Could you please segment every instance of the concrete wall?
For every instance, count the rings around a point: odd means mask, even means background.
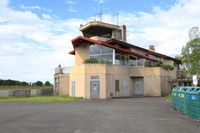
[[[72,96],[72,81],[75,81],[76,90],[75,92],[75,96],[80,97],[86,98],[85,95],[85,71],[84,65],[76,65],[72,67],[71,66],[70,73],[69,88],[69,95]]]
[[[28,89],[26,90],[0,90],[0,96],[23,96],[38,95],[52,95],[53,93],[53,89],[30,89],[32,90]]]
[[[59,84],[61,86],[65,85],[69,85],[69,95],[72,96],[72,81],[75,81],[76,87],[75,96],[80,97],[86,98],[90,98],[90,86],[91,76],[99,76],[100,82],[100,98],[102,99],[114,97],[124,97],[125,95],[125,91],[124,82],[128,80],[128,85],[129,89],[128,91],[129,97],[134,96],[135,90],[134,79],[139,77],[143,78],[144,86],[144,96],[157,96],[166,95],[170,93],[170,85],[168,81],[170,79],[176,79],[176,68],[172,71],[167,71],[159,67],[131,67],[116,65],[94,64],[84,64],[80,65],[76,65],[70,68],[70,74],[68,78],[69,79],[63,79],[63,85]],[[115,91],[115,80],[119,80],[119,91]],[[63,94],[64,92],[60,93]]]
[[[79,45],[76,47],[75,48],[75,64],[78,65],[82,65],[86,58],[87,60],[89,57],[89,44],[85,44],[83,45]]]
[[[9,96],[9,90],[0,90],[0,96]]]
[[[58,81],[59,82],[55,82],[54,91],[55,94],[55,89],[58,89],[58,92],[56,92],[60,95],[69,95],[69,86],[70,88],[69,84],[70,76],[69,74],[56,74],[55,76],[54,74],[54,79],[57,79]]]
[[[138,67],[134,68],[131,68],[130,71],[130,76],[133,77],[143,77],[144,79],[144,96],[161,96],[168,95],[170,92],[170,85],[168,81],[170,79],[176,79],[177,75],[176,74],[177,69],[176,68],[172,71],[167,71],[159,67]]]
[[[111,92],[113,95],[113,97],[123,97],[125,96],[125,92],[124,81],[128,81],[128,86],[129,90],[128,93],[129,95],[127,96],[132,96],[134,95],[133,82],[129,75],[129,68],[125,66],[115,65],[107,65],[106,69],[107,83],[107,98],[111,98],[110,97]],[[119,80],[119,91],[115,91],[115,80]]]

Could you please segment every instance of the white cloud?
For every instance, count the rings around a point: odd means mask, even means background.
[[[72,6],[71,5],[68,9],[69,12],[73,13],[77,13],[79,11],[77,9]]]
[[[103,4],[104,2],[104,0],[93,0],[95,1],[99,4]]]
[[[39,6],[26,6],[22,4],[22,5],[19,6],[24,10],[39,10],[43,9]]]
[[[8,7],[8,1],[0,1],[5,3],[0,9],[0,50],[1,48],[0,57],[0,70],[3,70],[4,74],[1,74],[1,78],[9,78],[29,81],[44,80],[42,81],[48,80],[52,81],[53,79],[54,68],[59,64],[66,66],[73,65],[74,61],[72,56],[68,55],[68,52],[73,49],[71,43],[71,39],[77,36],[79,33],[78,29],[80,24],[85,21],[80,19],[57,20],[53,20],[49,14],[43,14],[41,18],[37,15],[30,11],[15,11]]]
[[[72,5],[76,2],[74,0],[66,0],[67,3]]]
[[[29,81],[44,80],[53,80],[54,67],[61,63],[64,66],[71,66],[74,62],[74,56],[67,54],[72,48],[71,40],[78,35],[80,35],[79,29],[79,25],[85,23],[94,17],[83,19],[74,18],[63,20],[53,20],[50,14],[42,14],[42,18],[30,10],[20,11],[14,10],[8,7],[9,0],[0,0],[0,47],[1,51],[0,56],[0,62],[1,78],[9,78]],[[156,47],[156,51],[173,56],[180,53],[182,46],[185,45],[188,40],[188,31],[191,27],[200,25],[200,7],[199,9],[200,1],[198,0],[180,0],[167,10],[164,10],[159,7],[155,7],[152,13],[140,12],[134,14],[129,12],[125,12],[121,11],[119,14],[119,23],[127,25],[128,42],[135,44],[142,47],[147,48],[149,44],[154,44]],[[111,14],[104,14],[103,21],[117,24],[116,17]]]

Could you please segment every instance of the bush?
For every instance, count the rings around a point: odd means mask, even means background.
[[[43,84],[46,86],[50,86],[52,84],[48,81],[47,81]]]
[[[83,62],[86,64],[110,64],[112,63],[107,60],[102,60],[98,61],[98,60],[94,58],[89,58],[91,59],[87,59]]]
[[[98,60],[94,58],[89,58],[91,59],[87,59],[83,62],[86,64],[94,64],[98,63]]]
[[[167,71],[175,69],[174,68],[174,67],[168,64],[163,64],[159,62],[156,63],[152,66],[155,67],[160,67]]]

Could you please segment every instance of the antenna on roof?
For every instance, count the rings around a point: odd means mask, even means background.
[[[117,26],[119,23],[119,13],[117,11],[117,17],[116,15],[117,19]]]
[[[102,21],[102,17],[103,11],[102,7],[103,3],[100,3],[100,11],[99,16],[101,23]]]

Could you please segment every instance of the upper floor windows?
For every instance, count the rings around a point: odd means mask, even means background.
[[[90,58],[94,58],[100,61],[101,60],[106,60],[112,63],[113,61],[113,49],[108,47],[97,45],[91,45],[89,48],[90,54]]]

